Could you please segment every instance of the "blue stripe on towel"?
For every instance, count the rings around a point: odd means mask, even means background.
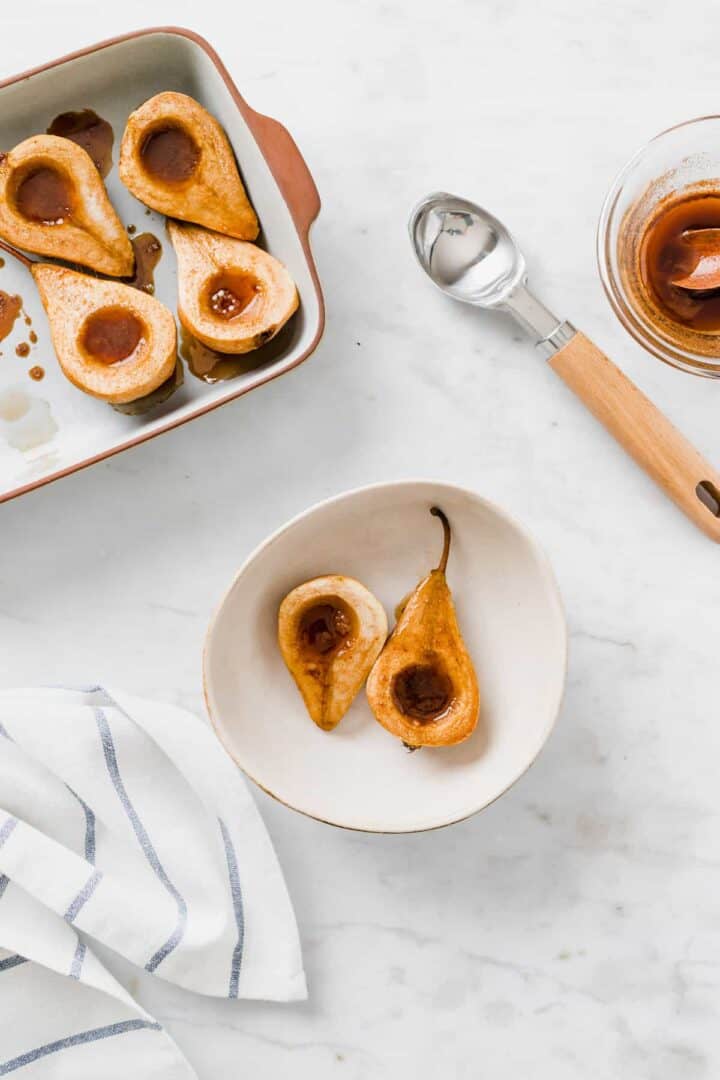
[[[94,865],[96,854],[96,818],[94,812],[88,805],[73,789],[70,785],[66,784],[66,788],[82,807],[85,818],[85,829],[84,852],[86,861]],[[65,918],[68,922],[72,922],[94,890],[102,875],[98,874],[92,876],[82,890],[68,908]],[[71,969],[71,977],[79,978],[86,950],[85,943],[78,942]],[[0,723],[0,736],[13,741],[4,726]],[[3,875],[0,879],[0,898],[6,886],[8,879]],[[0,963],[0,971],[4,970],[17,965],[6,961]],[[20,962],[24,962],[24,958],[19,958]]]
[[[72,923],[93,894],[103,876],[102,872],[96,870],[90,876],[83,887],[73,900],[64,915],[65,922]]]
[[[96,853],[96,818],[94,812],[82,798],[70,786],[66,784],[67,789],[82,807],[85,817],[85,833],[84,850],[85,858],[91,865],[95,865]],[[84,904],[92,894],[102,875],[98,874],[93,882],[93,876],[89,879],[84,888],[70,905],[65,915],[65,919],[70,923],[74,920]],[[86,952],[86,946],[84,942],[78,939],[69,976],[79,980]]]
[[[145,966],[149,973],[155,971],[159,965],[179,944],[184,934],[187,921],[187,905],[184,899],[169,878],[145,829],[127,793],[119,770],[114,743],[106,715],[101,708],[95,708],[95,716],[101,740],[107,768],[119,799],[126,813],[145,856],[153,870],[177,905],[178,915],[178,922],[170,937],[156,952],[150,959]]]
[[[96,850],[96,820],[94,812],[82,798],[68,784],[66,786],[68,790],[82,807],[85,817],[86,828],[85,829],[85,859],[93,865],[95,864]]]
[[[162,1030],[160,1024],[140,1019],[133,1019],[82,1032],[33,1049],[19,1056],[0,1064],[0,1076],[6,1075],[39,1059],[76,1045],[85,1044],[93,1042],[140,1029]]]
[[[79,980],[86,951],[86,944],[78,938],[76,947],[71,966],[70,977]]]
[[[26,958],[21,956],[18,954],[14,954],[4,959],[0,960],[0,972],[12,969],[28,962]]]
[[[2,847],[16,827],[18,823],[18,819],[12,816],[8,816],[4,822],[0,827],[0,848]]]
[[[93,811],[85,801],[67,784],[68,790],[82,807],[85,817],[85,835],[84,850],[85,858],[91,865],[95,865],[96,855],[96,817]],[[72,922],[92,894],[102,875],[98,874],[93,883],[93,876],[89,879],[84,888],[69,907],[65,915],[67,921]],[[78,939],[69,976],[79,980],[86,952],[86,946],[84,942]]]
[[[238,998],[239,977],[242,960],[244,940],[244,911],[241,886],[235,849],[228,830],[222,819],[218,819],[223,839],[229,875],[231,892],[238,933],[238,940],[233,952],[228,997],[233,998]]]
[[[67,789],[79,803],[84,811],[86,822],[85,849],[85,858],[94,865],[95,861],[95,816],[93,811],[77,793],[66,783]],[[0,722],[0,737],[4,737],[9,741],[14,742],[4,725]]]

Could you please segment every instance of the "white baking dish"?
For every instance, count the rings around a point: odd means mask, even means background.
[[[295,367],[313,351],[321,336],[324,323],[323,299],[309,246],[308,231],[321,206],[314,182],[292,138],[277,122],[255,112],[244,102],[216,53],[204,40],[187,30],[160,28],[139,32],[99,44],[0,83],[0,148],[8,149],[31,134],[42,132],[61,112],[91,108],[112,124],[115,134],[114,163],[105,184],[123,223],[156,234],[163,244],[163,257],[156,271],[156,295],[172,309],[176,309],[176,264],[161,215],[150,213],[120,184],[116,166],[118,149],[127,116],[140,103],[161,90],[184,91],[201,102],[223,125],[233,145],[248,192],[261,221],[263,246],[285,263],[298,286],[301,308],[286,331],[266,349],[258,367],[229,381],[207,384],[186,371],[184,385],[164,403],[142,416],[126,416],[68,384],[55,361],[46,318],[28,271],[8,256],[0,273],[0,290],[21,295],[38,339],[27,359],[16,356],[16,344],[28,340],[30,327],[19,318],[12,334],[0,346],[0,501],[11,498],[163,432],[212,409]],[[36,364],[45,369],[43,381],[34,382],[27,373]],[[23,449],[13,445],[41,440],[38,445]],[[28,404],[26,415],[12,418]]]

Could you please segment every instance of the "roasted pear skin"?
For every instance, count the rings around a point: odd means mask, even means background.
[[[52,343],[63,373],[77,387],[92,396],[113,404],[133,402],[153,392],[173,374],[177,360],[177,339],[175,321],[169,309],[153,296],[116,281],[98,279],[57,265],[35,263],[31,269],[49,320]],[[121,358],[113,361],[112,347]]]
[[[152,97],[131,114],[127,122],[120,149],[119,172],[122,182],[144,204],[170,217],[196,223],[243,240],[255,240],[259,231],[259,223],[245,191],[229,141],[218,121],[193,98],[177,92],[163,92]]]
[[[190,225],[169,221],[168,230],[178,261],[178,317],[189,333],[213,349],[228,354],[249,353],[272,339],[296,311],[299,302],[296,286],[283,264],[256,245]]]
[[[83,148],[68,139],[52,135],[34,135],[0,158],[0,236],[23,250],[72,262],[113,277],[131,276],[134,266],[134,255],[129,237],[110,202],[102,180],[92,159]]]
[[[440,563],[417,587],[405,602],[394,630],[368,678],[367,695],[372,710],[379,723],[411,748],[454,745],[467,739],[477,726],[480,704],[477,677],[458,625],[455,609],[445,575],[451,539],[450,526],[445,514],[436,506],[430,511],[442,521],[444,532],[444,547]]]
[[[387,637],[387,617],[378,600],[359,581],[340,575],[328,575],[310,580],[292,590],[281,603],[278,618],[278,641],[283,658],[302,696],[309,714],[317,726],[326,731],[332,730],[347,712],[361,688]]]

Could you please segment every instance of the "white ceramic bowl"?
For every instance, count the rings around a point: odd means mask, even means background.
[[[250,778],[271,795],[292,808],[333,825],[373,832],[412,832],[447,825],[472,815],[504,793],[531,765],[551,732],[561,703],[566,671],[566,626],[559,592],[550,565],[533,539],[508,515],[475,493],[440,482],[410,481],[369,486],[328,500],[298,516],[260,545],[245,562],[212,620],[206,640],[204,663],[205,694],[210,717],[227,750]],[[355,576],[376,594],[385,607],[392,627],[394,607],[437,562],[442,544],[441,526],[429,513],[431,505],[439,505],[449,517],[454,534],[448,573],[463,634],[478,673],[482,700],[480,724],[471,739],[454,748],[409,752],[374,720],[363,691],[339,726],[328,734],[312,723],[281,657],[276,640],[278,606],[287,592],[299,583],[327,572]]]

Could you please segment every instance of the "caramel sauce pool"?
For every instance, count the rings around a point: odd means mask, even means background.
[[[641,279],[650,296],[667,317],[675,322],[700,332],[711,333],[720,331],[720,290],[693,291],[673,285],[672,280],[691,274],[699,262],[699,255],[684,234],[704,228],[720,228],[720,193],[687,196],[669,203],[648,225],[641,242],[639,270]]]
[[[215,276],[210,282],[207,289],[206,301],[213,314],[224,321],[229,321],[238,317],[257,299],[260,293],[260,283],[254,276],[239,270],[227,270]]]
[[[181,325],[180,355],[186,362],[191,373],[197,378],[209,384],[229,380],[251,371],[263,360],[257,357],[257,351],[238,355],[222,353],[206,345],[187,332]]]
[[[153,233],[147,232],[130,238],[135,257],[135,270],[132,278],[126,282],[133,287],[153,295],[155,290],[154,277],[154,271],[162,256],[162,246],[160,241]]]
[[[15,204],[20,214],[30,221],[48,225],[61,225],[71,214],[73,206],[73,192],[71,182],[54,167],[42,166],[28,173],[20,182],[14,194]]]
[[[21,312],[22,306],[22,300],[20,296],[16,295],[11,295],[6,292],[0,290],[0,341],[3,341],[12,331],[16,320]]]
[[[88,316],[81,332],[81,346],[92,359],[110,365],[126,359],[134,353],[144,336],[144,326],[140,319],[132,312],[120,306],[113,306],[100,309]]]
[[[200,149],[189,133],[179,126],[168,125],[149,134],[145,139],[140,150],[140,157],[145,170],[154,178],[170,184],[182,183],[188,180],[194,173],[200,158]]]
[[[181,325],[180,354],[187,364],[192,375],[209,384],[230,380],[254,370],[263,365],[271,362],[286,354],[294,333],[292,324],[288,323],[266,344],[245,354],[227,354],[213,349],[198,340]]]
[[[61,113],[55,118],[47,129],[47,134],[67,138],[83,148],[88,153],[102,177],[106,177],[112,168],[112,152],[114,140],[114,134],[112,126],[91,109]]]
[[[352,633],[353,627],[352,615],[346,606],[341,601],[329,601],[315,604],[306,610],[301,617],[299,633],[302,644],[307,651],[320,657],[328,657],[346,644]]]
[[[452,682],[446,674],[435,666],[418,664],[407,667],[393,678],[392,693],[396,705],[403,714],[422,723],[432,722],[445,713],[453,699],[453,689]]]

